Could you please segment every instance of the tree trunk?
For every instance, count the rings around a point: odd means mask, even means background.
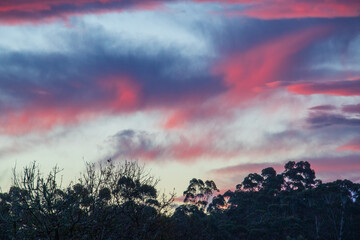
[[[315,215],[315,228],[316,234],[315,239],[318,240],[319,238],[319,223],[317,215]]]
[[[343,231],[344,219],[344,209],[342,208],[341,214],[340,227],[339,232],[339,236],[338,240],[342,240]]]

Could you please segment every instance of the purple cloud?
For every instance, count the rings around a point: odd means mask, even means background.
[[[360,104],[353,104],[351,105],[343,105],[342,107],[342,111],[345,113],[360,113]]]
[[[310,108],[310,110],[321,111],[332,111],[337,109],[336,106],[332,105],[318,105],[320,106],[315,106]]]
[[[344,116],[340,114],[336,114],[318,113],[312,113],[307,119],[307,123],[309,123],[312,128],[320,128],[335,125],[349,126],[360,127],[360,118],[352,118]]]

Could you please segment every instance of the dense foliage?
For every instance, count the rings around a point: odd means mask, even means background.
[[[59,170],[56,166],[47,176],[43,176],[35,163],[25,168],[21,175],[14,172],[13,184],[8,192],[0,193],[0,239],[167,239],[204,239],[289,240],[355,240],[360,239],[360,185],[347,180],[339,180],[325,184],[315,178],[315,173],[308,162],[288,162],[283,172],[279,174],[271,167],[263,169],[260,174],[252,173],[245,177],[242,183],[238,184],[236,190],[217,195],[213,194],[219,191],[214,182],[193,178],[184,193],[184,203],[175,208],[172,204],[174,195],[160,195],[156,187],[158,181],[146,172],[137,163],[131,162],[115,165],[110,160],[103,165],[87,164],[86,170],[77,181],[64,188],[58,178]]]

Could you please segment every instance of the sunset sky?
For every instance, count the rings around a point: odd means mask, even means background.
[[[284,162],[305,160],[310,162],[318,177],[326,181],[343,178],[360,183],[360,2],[356,0],[222,0],[155,1],[126,0],[1,0],[0,5],[0,185],[4,190],[10,185],[12,167],[19,169],[33,161],[37,161],[45,173],[56,164],[63,170],[65,183],[76,179],[85,162],[97,162],[111,158],[115,161],[137,160],[161,180],[159,187],[169,192],[173,189],[181,195],[191,178],[212,179],[223,190],[233,188],[249,173],[271,166],[282,172]]]

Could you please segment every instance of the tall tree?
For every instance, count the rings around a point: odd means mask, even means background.
[[[287,162],[284,167],[285,169],[283,173],[285,180],[285,184],[287,189],[292,190],[303,190],[312,188],[318,184],[319,184],[319,182],[315,180],[315,172],[311,167],[309,162],[305,161],[296,162],[292,161]]]
[[[193,178],[190,182],[188,188],[183,193],[185,197],[184,202],[187,203],[191,203],[199,207],[201,211],[205,211],[210,199],[212,196],[214,191],[219,191],[219,190],[216,186],[215,182],[211,180],[207,180],[204,182],[200,179]]]

